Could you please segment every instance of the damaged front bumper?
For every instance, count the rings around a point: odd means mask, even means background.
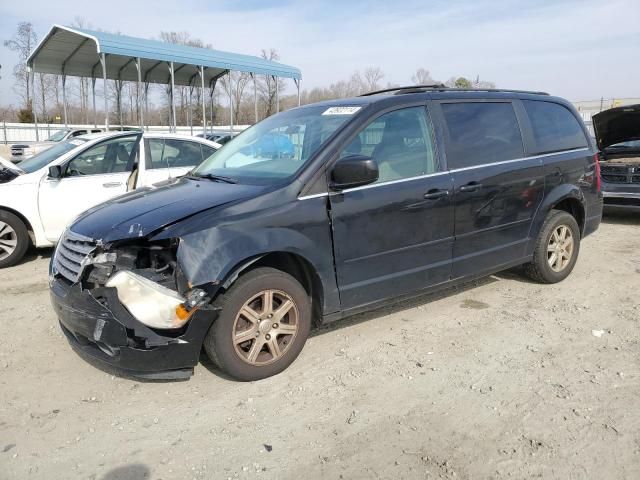
[[[101,287],[90,289],[83,289],[80,283],[73,284],[50,271],[50,292],[52,304],[60,322],[63,331],[74,349],[83,355],[115,368],[131,376],[149,379],[184,379],[192,375],[194,367],[198,362],[203,341],[218,312],[211,309],[204,309],[195,311],[185,326],[178,330],[168,331],[152,329],[138,321],[120,302],[115,288]]]

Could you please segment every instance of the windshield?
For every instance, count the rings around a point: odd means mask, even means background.
[[[64,130],[64,129],[56,132],[47,139],[47,141],[56,142],[62,141],[65,137],[68,134],[69,130]]]
[[[42,168],[58,158],[62,155],[83,144],[86,140],[78,138],[74,138],[73,140],[62,142],[20,163],[18,167],[27,173],[32,173]]]
[[[606,148],[612,148],[633,149],[640,149],[640,140],[635,140],[631,141],[628,141],[615,144],[612,145]]]
[[[302,168],[313,154],[319,150],[329,137],[357,111],[359,107],[341,108],[322,106],[300,108],[277,114],[264,120],[244,131],[207,159],[192,174],[204,177],[220,176],[235,182],[262,185],[269,185],[293,176]]]

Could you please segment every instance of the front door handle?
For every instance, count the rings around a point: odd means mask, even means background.
[[[423,197],[425,199],[431,200],[432,199],[438,199],[446,196],[450,193],[449,192],[448,190],[436,189],[432,189],[425,193]]]
[[[475,182],[471,182],[461,187],[460,186],[460,191],[463,192],[474,192],[481,188],[482,188],[482,184]]]
[[[106,188],[113,188],[118,187],[123,185],[123,183],[121,182],[106,182],[108,183],[103,183],[102,186]]]

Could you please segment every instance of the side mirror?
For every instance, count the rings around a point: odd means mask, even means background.
[[[48,175],[50,178],[57,179],[61,179],[63,175],[63,171],[61,166],[59,165],[53,165],[55,166],[50,166],[48,170]]]
[[[377,163],[373,158],[363,155],[349,155],[338,160],[331,172],[331,176],[330,187],[334,190],[341,190],[369,184],[378,180],[379,172]]]

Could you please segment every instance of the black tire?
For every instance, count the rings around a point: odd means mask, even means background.
[[[574,267],[578,257],[580,248],[580,229],[574,217],[570,214],[564,211],[558,210],[551,210],[544,222],[537,239],[533,255],[533,260],[529,263],[524,265],[524,271],[530,278],[538,282],[551,284],[559,282],[563,280],[570,274]],[[555,271],[549,264],[548,248],[550,244],[551,237],[556,230],[564,225],[570,230],[573,240],[573,249],[568,263],[563,267],[561,271]]]
[[[295,360],[303,348],[311,328],[311,301],[306,291],[298,281],[288,274],[273,268],[260,267],[243,275],[233,284],[229,290],[215,300],[214,306],[221,309],[220,314],[210,329],[204,341],[204,347],[209,357],[223,372],[236,379],[243,381],[255,381],[280,373]],[[269,321],[262,317],[265,310],[263,297],[259,294],[268,290],[275,290],[274,299],[282,294],[288,296],[294,305],[283,321],[292,322],[292,315],[296,316],[297,332],[290,335],[274,333],[278,329],[263,331],[258,326],[269,328]],[[259,321],[249,325],[241,316],[238,321],[243,321],[247,327],[240,330],[246,331],[255,327],[255,334],[260,340],[251,338],[236,347],[233,339],[236,329],[236,320],[245,304],[254,298],[262,304]],[[264,357],[272,356],[271,362],[258,365],[250,362],[249,355],[255,343],[270,338],[269,332],[274,340],[283,344],[281,356],[272,355],[270,344],[265,343],[260,349],[258,355]],[[287,322],[278,327],[288,326]],[[246,357],[241,358],[246,352]]]
[[[24,256],[31,242],[26,226],[20,218],[9,212],[0,210],[0,268],[4,268],[16,265]],[[9,240],[17,242],[12,253],[5,257],[4,256],[7,252],[3,249],[3,245],[5,246],[9,245]],[[6,233],[4,235],[1,230],[7,224],[14,232],[10,234]]]

